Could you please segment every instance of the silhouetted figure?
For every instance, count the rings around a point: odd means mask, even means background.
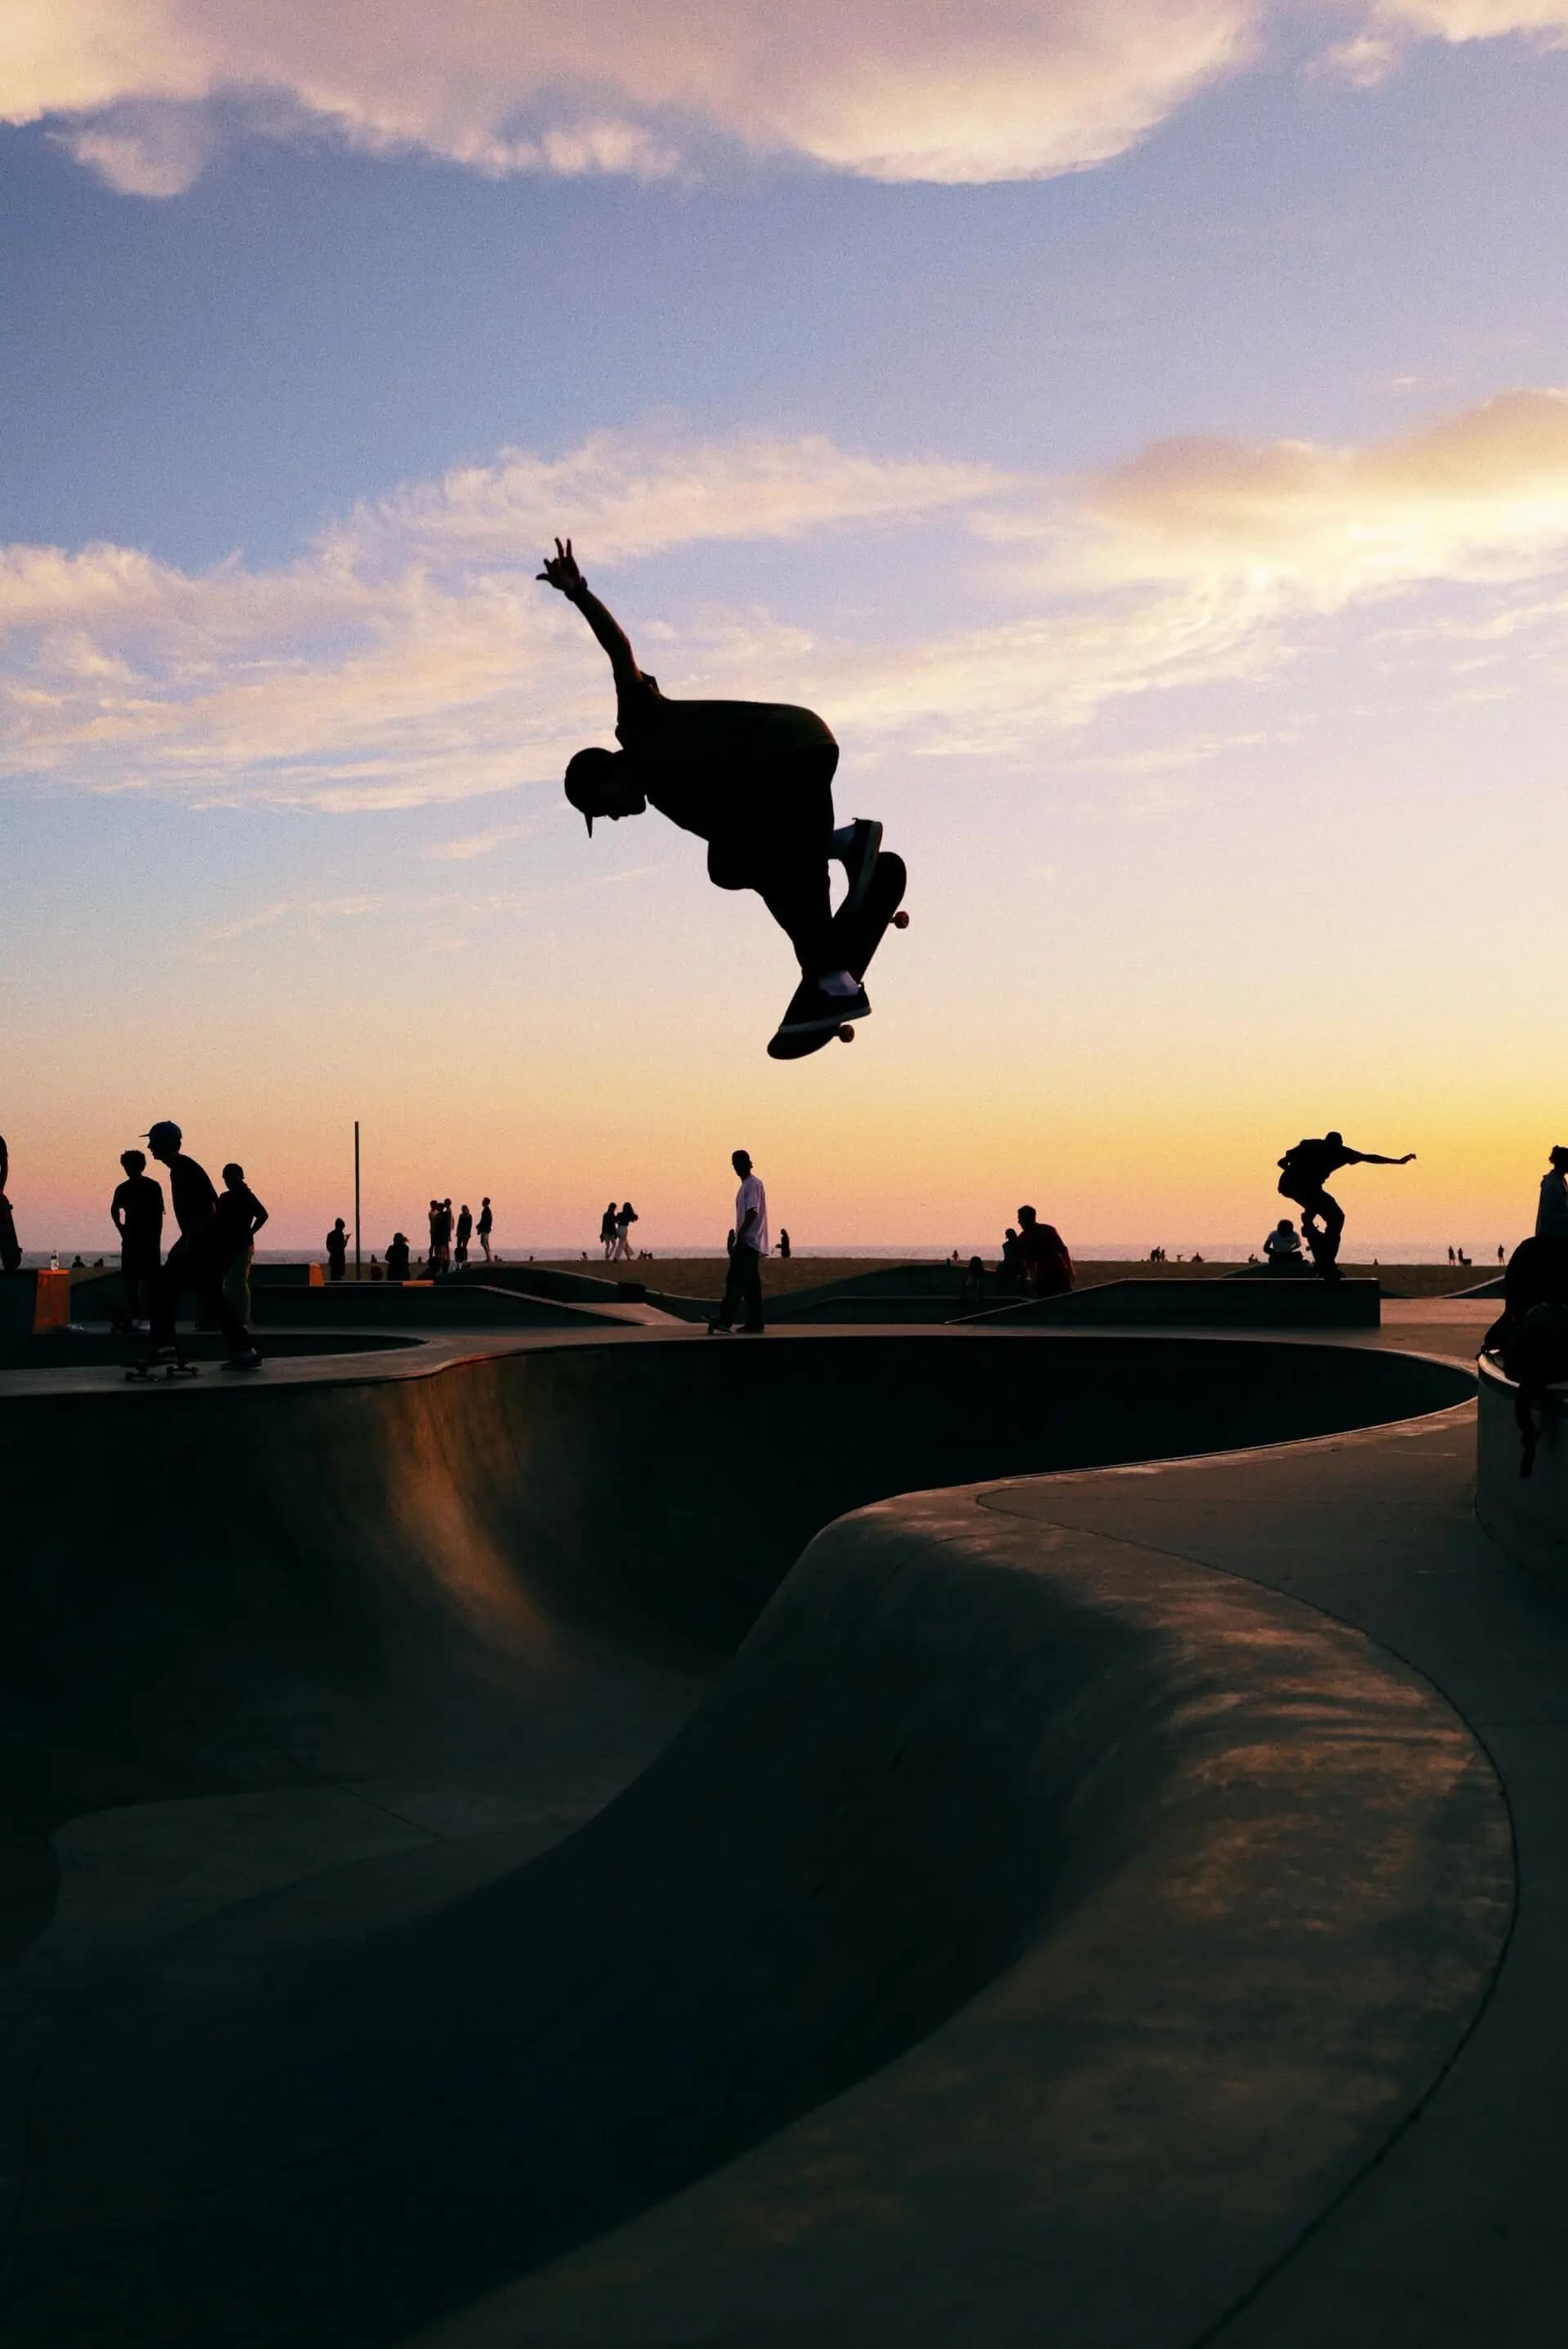
[[[1049,1297],[1066,1293],[1073,1288],[1074,1273],[1070,1255],[1055,1226],[1039,1221],[1034,1206],[1022,1206],[1016,1210],[1020,1223],[1017,1237],[1018,1259],[1027,1288],[1037,1297]]]
[[[475,1229],[484,1259],[487,1264],[491,1261],[491,1234],[493,1230],[493,1216],[490,1199],[487,1196],[481,1200],[481,1207]]]
[[[961,1302],[973,1309],[978,1308],[983,1301],[984,1292],[985,1267],[983,1259],[977,1256],[972,1256],[968,1262],[961,1287]]]
[[[381,1282],[385,1277],[384,1268],[377,1255],[373,1251],[369,1267],[369,1278],[372,1282]]]
[[[1281,1218],[1277,1225],[1267,1236],[1263,1245],[1264,1257],[1273,1268],[1297,1268],[1303,1264],[1302,1241],[1295,1225],[1289,1218]]]
[[[232,1309],[248,1326],[251,1316],[250,1275],[254,1257],[254,1237],[269,1219],[268,1212],[246,1184],[242,1167],[232,1161],[222,1167],[224,1188],[217,1202],[214,1216],[226,1239],[233,1244],[224,1277],[224,1291]]]
[[[1501,1267],[1505,1261],[1505,1248],[1501,1243],[1496,1251],[1497,1261]]]
[[[125,1315],[128,1327],[150,1319],[152,1286],[161,1267],[161,1230],[165,1208],[162,1186],[146,1173],[146,1155],[131,1148],[119,1155],[125,1179],[117,1186],[111,1197],[110,1216],[120,1240],[121,1271],[126,1298]]]
[[[181,1150],[182,1130],[170,1121],[159,1121],[145,1136],[153,1157],[168,1168],[170,1202],[180,1234],[152,1287],[151,1351],[154,1361],[176,1358],[175,1322],[181,1299],[189,1291],[196,1294],[203,1317],[216,1321],[228,1343],[232,1368],[253,1368],[261,1360],[246,1325],[223,1294],[223,1279],[234,1237],[231,1229],[216,1221],[218,1197],[203,1167]]]
[[[17,1237],[11,1204],[6,1195],[9,1171],[8,1150],[4,1137],[0,1135],[0,1271],[14,1272],[22,1268],[22,1252]]]
[[[1456,1252],[1453,1246],[1449,1245],[1447,1251],[1449,1267],[1454,1268],[1456,1264]]]
[[[791,1241],[787,1228],[781,1227],[778,1246],[778,1252],[782,1261],[789,1261],[791,1255]]]
[[[1330,1175],[1344,1167],[1359,1164],[1400,1165],[1414,1162],[1414,1152],[1396,1158],[1350,1149],[1336,1130],[1319,1139],[1303,1139],[1277,1162],[1282,1171],[1277,1192],[1304,1209],[1300,1227],[1321,1278],[1332,1281],[1341,1278],[1336,1260],[1345,1220],[1343,1210],[1324,1187]]]
[[[738,1309],[744,1306],[747,1318],[741,1328],[748,1334],[760,1333],[764,1327],[760,1267],[770,1247],[765,1187],[754,1172],[749,1154],[742,1149],[732,1154],[731,1164],[740,1182],[736,1202],[736,1222],[729,1238],[728,1264],[724,1292],[716,1319],[708,1324],[709,1334],[731,1332]]]
[[[456,1226],[455,1263],[459,1268],[465,1267],[468,1261],[469,1247],[473,1228],[473,1218],[469,1206],[464,1202],[459,1208]]]
[[[612,1252],[612,1260],[629,1259],[631,1256],[629,1235],[631,1226],[639,1219],[632,1204],[628,1201],[617,1211],[614,1220],[614,1242]]]
[[[1019,1235],[1016,1227],[1008,1226],[1006,1231],[999,1264],[999,1276],[1005,1288],[1020,1289],[1025,1286],[1025,1272]]]
[[[640,670],[626,635],[587,586],[568,542],[558,540],[540,575],[578,607],[610,660],[616,694],[618,752],[595,748],[576,753],[566,768],[565,795],[592,828],[596,815],[616,820],[654,808],[708,843],[708,875],[720,888],[756,890],[790,941],[804,978],[817,982],[816,997],[782,1034],[815,1032],[867,1016],[870,1001],[834,947],[829,864],[841,862],[848,876],[847,908],[862,903],[881,845],[882,824],[862,819],[835,829],[831,787],[840,749],[825,722],[812,711],[792,706],[745,701],[665,699],[654,678]]]
[[[443,1273],[450,1270],[454,1224],[452,1202],[449,1196],[438,1202],[436,1226],[436,1268]]]
[[[406,1236],[398,1230],[387,1248],[386,1264],[387,1276],[389,1280],[405,1281],[409,1278],[410,1245]]]
[[[346,1252],[348,1237],[344,1219],[340,1216],[326,1235],[325,1243],[330,1282],[340,1282],[345,1279],[346,1269]]]

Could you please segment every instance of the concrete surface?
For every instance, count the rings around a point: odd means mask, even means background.
[[[1551,2159],[1567,2062],[1553,2034],[1568,1920],[1561,1844],[1568,1603],[1513,1571],[1470,1516],[1468,1372],[1397,1350],[1418,1321],[1337,1342],[1085,1333],[791,1331],[725,1342],[664,1327],[446,1337],[346,1365],[277,1361],[247,1388],[123,1389],[81,1371],[5,1380],[0,1945],[10,1947],[0,2106],[11,2240],[0,2324],[6,2344],[479,2343],[1082,2344],[1556,2342],[1563,2224]],[[1173,1464],[1156,1455],[1242,1439],[1274,1449]],[[1428,1322],[1456,1354],[1472,1340],[1463,1315]],[[62,1519],[59,1467],[91,1458]],[[1523,1897],[1513,1937],[1511,1806]]]
[[[1477,1512],[1480,1522],[1510,1556],[1561,1590],[1568,1588],[1568,1387],[1553,1387],[1532,1408],[1538,1438],[1531,1476],[1521,1476],[1523,1442],[1516,1413],[1518,1389],[1494,1361],[1480,1361]]]
[[[1350,1278],[1333,1283],[1294,1278],[1235,1282],[1233,1275],[1171,1284],[1155,1280],[1121,1280],[1047,1299],[1026,1299],[964,1317],[975,1324],[1161,1328],[1344,1330],[1375,1328],[1378,1322],[1379,1288],[1376,1280]]]

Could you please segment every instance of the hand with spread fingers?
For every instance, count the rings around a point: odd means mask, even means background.
[[[544,560],[544,567],[537,576],[562,594],[570,596],[583,588],[585,584],[573,553],[570,537],[563,543],[558,536],[555,541],[556,554],[553,558],[547,556]]]

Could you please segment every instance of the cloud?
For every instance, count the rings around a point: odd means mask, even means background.
[[[1554,47],[1568,35],[1568,0],[1378,0],[1374,21],[1454,43],[1522,34],[1539,36]]]
[[[322,9],[312,0],[10,0],[0,30],[0,119],[56,124],[79,160],[129,193],[176,193],[201,167],[193,146],[179,158],[169,126],[172,109],[199,117],[207,139],[220,117],[264,132],[325,128],[368,152],[428,151],[492,177],[517,171],[669,173],[715,138],[886,181],[977,181],[1045,176],[1100,162],[1126,150],[1202,88],[1246,66],[1255,54],[1265,0],[801,0],[783,10],[764,0],[604,0],[593,10],[518,6],[515,0],[472,0],[441,10],[418,0]]]
[[[667,567],[631,589],[637,642],[670,692],[805,701],[823,710],[854,759],[902,764],[942,756],[1017,762],[1116,706],[1195,686],[1248,687],[1274,676],[1336,615],[1387,606],[1378,632],[1516,645],[1515,660],[1548,658],[1568,571],[1568,392],[1519,388],[1412,431],[1362,446],[1192,438],[1153,444],[1106,471],[1046,481],[937,457],[875,460],[819,438],[683,441],[676,431],[600,437],[553,460],[518,451],[358,508],[293,563],[253,572],[235,560],[197,575],[119,547],[0,549],[0,770],[38,790],[155,792],[196,801],[370,810],[453,803],[556,781],[573,749],[608,736],[612,712],[603,662],[576,617],[533,577],[551,525],[571,522],[587,567],[608,589],[614,568],[714,543],[822,542],[806,588],[781,587],[782,608],[707,603]],[[428,847],[436,861],[469,864],[541,821],[535,811]],[[944,626],[940,598],[964,616]]]

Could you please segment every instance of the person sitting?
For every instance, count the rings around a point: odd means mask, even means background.
[[[1298,1264],[1304,1259],[1300,1235],[1291,1219],[1282,1218],[1264,1241],[1264,1256],[1272,1267],[1277,1269],[1289,1261]]]
[[[1035,1297],[1051,1297],[1066,1293],[1073,1288],[1074,1269],[1067,1247],[1053,1226],[1039,1222],[1034,1206],[1022,1206],[1018,1208],[1019,1228],[1017,1238],[1018,1253],[1026,1287]]]
[[[401,1282],[408,1280],[410,1261],[410,1244],[407,1237],[398,1230],[388,1245],[386,1257],[386,1275],[387,1279]]]
[[[979,1256],[971,1256],[961,1287],[961,1299],[965,1306],[978,1309],[984,1299],[985,1262]]]

